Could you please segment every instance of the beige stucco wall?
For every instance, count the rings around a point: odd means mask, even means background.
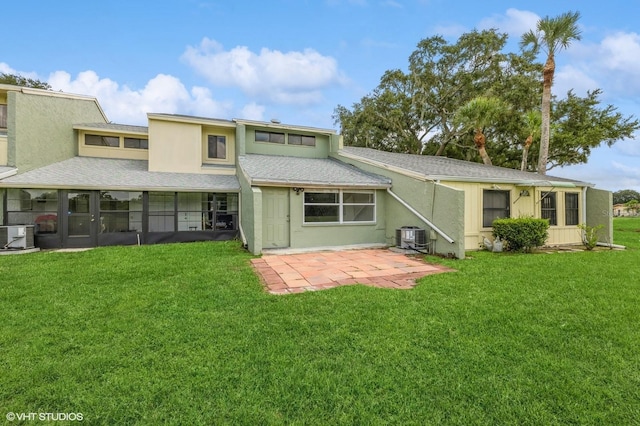
[[[137,138],[145,138],[147,137],[137,134],[127,135],[96,131],[78,131],[78,151],[80,156],[121,159],[148,160],[148,150],[144,149],[140,149],[124,148],[122,136]],[[115,136],[120,138],[120,147],[93,146],[84,144],[84,138],[85,134]]]
[[[586,215],[586,225],[596,227],[602,224],[603,228],[598,231],[599,242],[611,244],[613,242],[613,217],[611,213],[613,202],[613,195],[610,191],[587,188]]]
[[[158,120],[150,117],[148,125],[149,131],[149,171],[156,171],[186,173],[231,174],[235,174],[235,129],[226,127],[207,126],[197,122],[193,123],[181,121]],[[226,159],[212,160],[207,159],[206,142],[208,134],[222,135],[226,136],[227,146]],[[216,164],[221,168],[215,168]]]
[[[7,153],[8,147],[8,139],[6,135],[0,135],[0,166],[6,166],[8,163],[8,157]]]

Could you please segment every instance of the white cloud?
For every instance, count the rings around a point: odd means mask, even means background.
[[[240,118],[251,120],[264,121],[265,106],[260,105],[253,103],[248,104],[242,109]]]
[[[554,75],[554,80],[553,93],[557,95],[561,98],[564,98],[569,90],[573,89],[574,93],[579,96],[586,96],[587,90],[593,90],[598,87],[598,83],[592,78],[580,69],[572,65],[568,65],[559,68]]]
[[[510,8],[506,10],[505,15],[494,15],[488,18],[481,20],[478,25],[478,29],[486,29],[495,28],[500,32],[509,34],[510,38],[518,38],[526,32],[533,29],[534,31],[540,17],[532,12]]]
[[[614,145],[614,149],[620,152],[624,155],[634,157],[640,157],[640,140],[635,138],[631,139],[628,139],[618,142]]]
[[[227,115],[232,105],[214,100],[209,89],[200,87],[193,87],[190,92],[176,77],[164,74],[159,74],[148,82],[142,90],[133,90],[125,85],[121,86],[116,82],[108,78],[101,78],[93,71],[80,72],[74,80],[69,73],[62,71],[56,71],[49,76],[48,82],[55,90],[92,96],[96,97],[111,121],[130,124],[147,124],[146,114],[150,112],[192,114],[210,117],[223,117]]]
[[[322,55],[313,49],[283,53],[277,50],[261,49],[259,53],[252,52],[246,46],[239,46],[227,51],[215,40],[204,38],[198,47],[189,46],[183,55],[183,60],[215,85],[237,87],[250,97],[268,100],[278,103],[305,105],[321,102],[323,98],[321,89],[327,88],[344,84],[345,80],[334,58]]]

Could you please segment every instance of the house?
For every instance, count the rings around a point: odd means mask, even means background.
[[[619,203],[620,204],[614,204],[613,207],[613,215],[616,217],[621,217],[634,216],[638,215],[638,209],[634,209],[629,207],[628,205]]]
[[[610,214],[611,193],[592,188],[592,184],[445,158],[382,152],[365,148],[345,147],[335,130],[239,119],[229,120],[149,112],[146,127],[110,123],[95,98],[0,84],[0,223],[4,225],[33,225],[36,245],[44,248],[163,243],[240,238],[254,255],[273,248],[299,249],[344,246],[396,245],[401,230],[424,230],[422,245],[435,252],[462,258],[467,250],[478,249],[483,238],[491,235],[491,222],[497,217],[539,216],[550,220],[550,244],[580,244],[579,223],[604,224],[603,241],[611,241],[612,225]]]

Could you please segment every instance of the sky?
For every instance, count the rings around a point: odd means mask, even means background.
[[[508,49],[516,53],[521,34],[534,27],[540,18],[578,10],[582,39],[558,53],[553,93],[561,97],[571,88],[582,97],[590,90],[602,89],[601,106],[612,104],[624,115],[640,118],[640,3],[636,0],[610,0],[602,3],[555,0],[522,1],[420,0],[279,0],[264,1],[172,0],[49,1],[24,0],[3,3],[3,31],[5,38],[0,49],[0,72],[18,74],[48,82],[54,90],[97,97],[109,120],[121,124],[147,125],[146,113],[172,113],[224,119],[279,120],[283,123],[339,130],[331,116],[338,105],[349,107],[374,90],[386,70],[407,69],[408,59],[421,39],[439,35],[453,43],[465,32],[493,28],[509,35]],[[593,150],[588,164],[552,169],[548,174],[594,183],[597,188],[609,190],[633,189],[640,192],[640,132],[633,138]]]

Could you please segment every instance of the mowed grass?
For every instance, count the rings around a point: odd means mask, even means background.
[[[615,219],[615,242],[629,247],[624,251],[510,255],[479,252],[462,261],[427,258],[455,268],[457,272],[425,277],[411,292],[355,286],[278,297],[265,293],[249,264],[251,257],[235,242],[225,242],[103,248],[77,253],[52,252],[0,257],[0,414],[33,412],[82,413],[87,424],[444,424],[623,425],[640,424],[640,219]]]

